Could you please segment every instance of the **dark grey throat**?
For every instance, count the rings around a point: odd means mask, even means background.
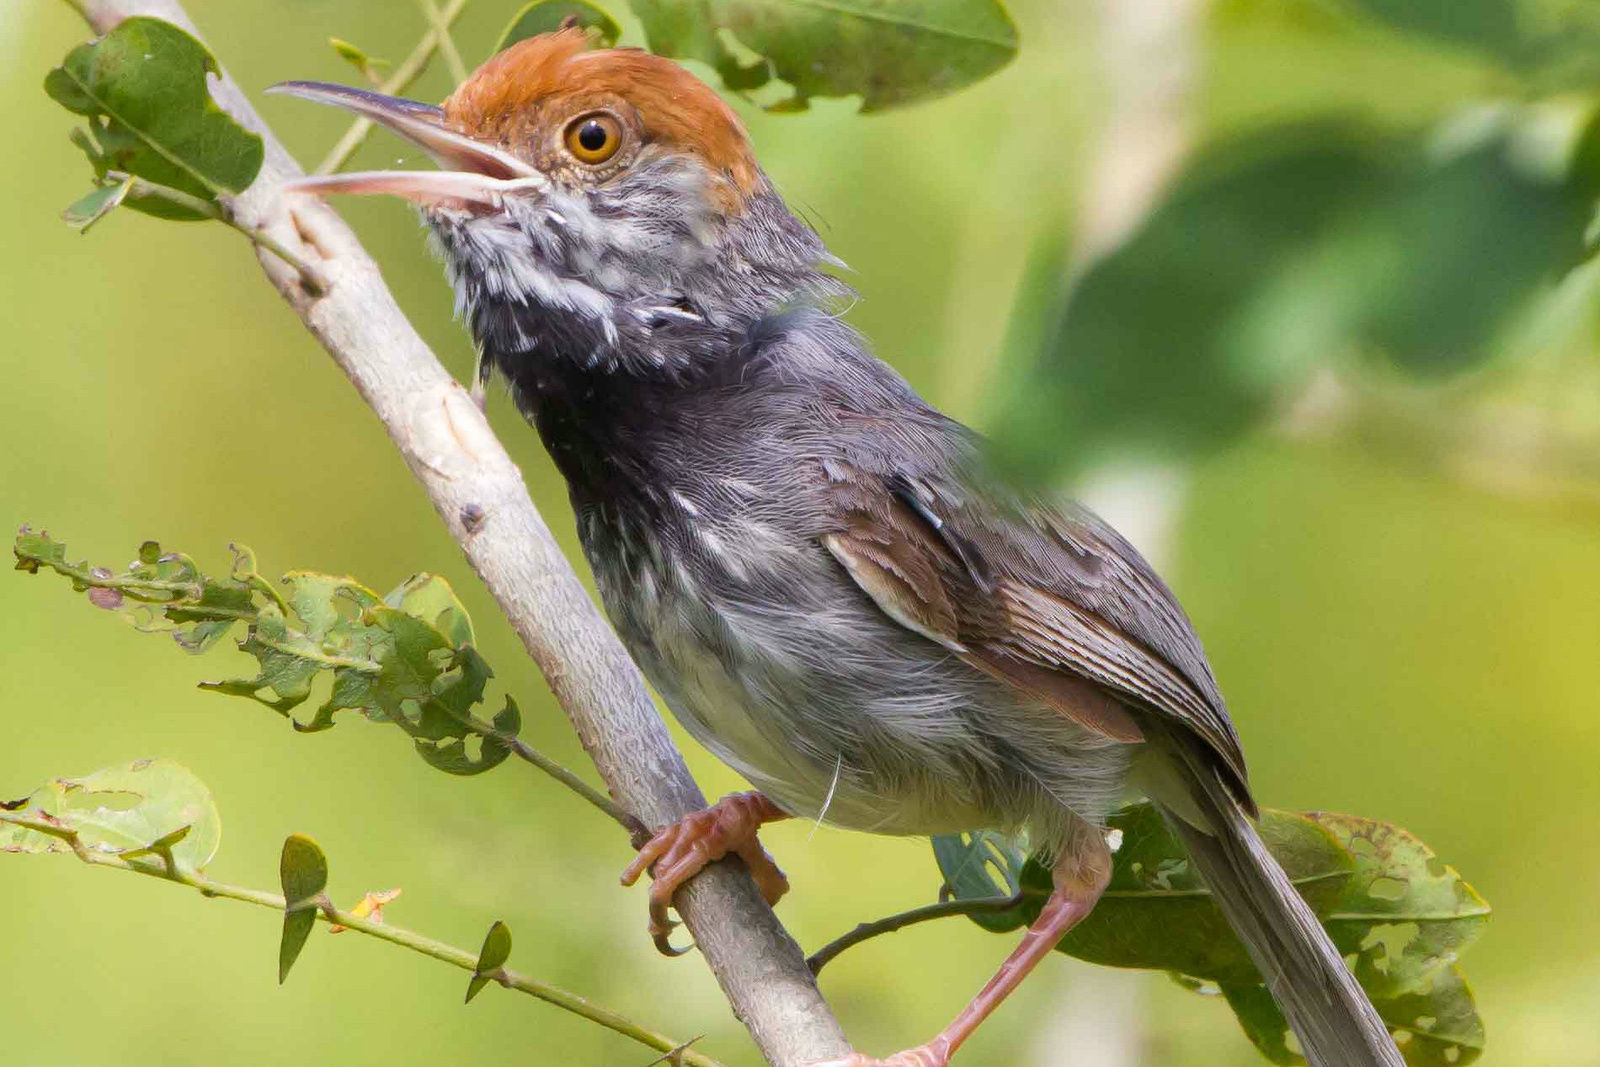
[[[852,290],[820,268],[838,264],[812,230],[792,215],[774,190],[759,194],[732,220],[684,205],[697,203],[659,173],[638,175],[631,190],[580,191],[513,205],[494,215],[436,212],[428,216],[457,295],[457,308],[481,349],[483,371],[504,376],[521,410],[533,422],[579,503],[614,498],[647,483],[661,452],[658,434],[666,430],[682,397],[738,378],[741,364],[754,356],[763,321],[798,308],[837,305]]]

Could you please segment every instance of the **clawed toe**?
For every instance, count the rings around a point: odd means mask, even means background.
[[[688,951],[672,947],[668,937],[678,924],[668,917],[674,893],[706,866],[733,852],[744,859],[769,906],[776,903],[788,889],[788,880],[757,841],[756,832],[761,823],[785,817],[768,799],[757,793],[735,794],[656,833],[641,849],[621,875],[622,885],[631,886],[649,869],[654,879],[650,892],[649,932],[659,951],[672,957]]]

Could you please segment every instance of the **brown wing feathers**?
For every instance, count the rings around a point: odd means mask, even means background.
[[[889,617],[947,648],[973,666],[1036,697],[1103,737],[1124,742],[1143,741],[1144,734],[1130,708],[1161,714],[1189,727],[1205,741],[1242,788],[1246,781],[1236,738],[1219,704],[1154,649],[1081,602],[1068,573],[1094,573],[1102,580],[1132,584],[1149,569],[1116,555],[1120,545],[1097,546],[1090,535],[1054,546],[1036,531],[965,529],[959,509],[942,506],[937,495],[899,475],[885,478],[830,463],[828,474],[838,528],[824,536],[823,542],[863,590]],[[1152,575],[1145,575],[1140,588],[1117,591],[1125,596],[1170,596]],[[1019,535],[1033,534],[1016,562],[1004,558],[1006,546],[1017,546]],[[1063,575],[1059,582],[1039,581],[1026,571],[1049,570]],[[1053,528],[1065,518],[1051,515],[1045,525]],[[1207,667],[1204,688],[1215,693]],[[1102,547],[1110,561],[1093,555]]]

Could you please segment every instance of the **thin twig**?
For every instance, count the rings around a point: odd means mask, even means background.
[[[450,33],[449,23],[433,0],[418,0],[423,12],[437,36],[439,49],[444,56],[453,84],[458,85],[467,79],[468,71]]]
[[[68,843],[77,857],[88,865],[131,872],[187,886],[206,896],[235,900],[283,912],[285,898],[269,892],[218,882],[187,870],[172,860],[170,849],[137,858],[99,851],[85,845],[74,830],[22,814],[0,811],[0,821],[42,833]],[[722,1067],[716,1060],[687,1048],[687,1044],[646,1028],[620,1014],[583,997],[503,967],[487,973],[497,984],[532,996],[605,1027],[663,1053],[677,1053],[681,1062],[699,1067]],[[404,928],[335,908],[317,911],[318,920],[376,937],[476,974],[478,955]]]
[[[268,234],[239,224],[218,202],[206,199],[169,186],[133,177],[127,197],[158,199],[220,221],[247,237],[252,243],[273,253],[298,272],[308,291],[315,296],[325,292],[326,282],[317,270]],[[116,181],[127,180],[128,176],[116,171],[109,171],[107,177]]]
[[[490,731],[509,747],[514,754],[558,781],[613,819],[633,836],[647,830],[640,821],[610,798],[585,782],[572,772],[516,737],[495,733],[491,726]]]
[[[425,70],[434,52],[440,45],[440,34],[431,27],[410,54],[379,87],[379,91],[389,95],[396,95],[405,91]],[[315,169],[314,173],[321,175],[333,173],[343,167],[372,131],[374,123],[362,117],[354,121],[334,147]],[[449,26],[466,6],[468,0],[450,0],[439,16],[445,26]]]
[[[948,917],[1002,912],[1020,906],[1028,894],[1020,890],[1015,896],[945,901],[912,909],[871,922],[861,923],[850,931],[825,945],[807,958],[807,965],[814,975],[845,950],[878,936],[895,932],[908,926]]]
[[[229,608],[214,604],[199,605],[205,581],[180,581],[111,573],[102,568],[57,559],[15,547],[16,558],[34,568],[46,567],[71,580],[77,590],[96,588],[111,590],[127,599],[168,609],[187,607],[202,612],[207,620],[230,619],[254,626],[259,622],[260,610]],[[516,737],[473,715],[458,713],[453,707],[440,707],[467,730],[485,740],[494,738],[523,760],[575,793],[622,826],[636,840],[648,830],[646,826],[610,798],[555,761]],[[295,649],[295,657],[330,668],[348,668],[368,674],[379,674],[384,665],[376,660],[339,656],[315,649],[310,641]],[[253,554],[247,571],[239,575],[240,565],[237,561],[234,569],[240,580],[248,580],[251,590],[269,596],[287,616],[295,610],[256,572]],[[197,575],[200,569],[186,556],[179,555]],[[210,203],[194,197],[197,206]],[[176,190],[166,190],[184,197],[189,196]]]

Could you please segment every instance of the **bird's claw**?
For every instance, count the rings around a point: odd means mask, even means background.
[[[788,880],[760,844],[755,833],[762,822],[773,817],[776,810],[761,794],[748,793],[731,795],[711,807],[689,815],[656,833],[640,850],[621,876],[622,885],[631,886],[649,869],[654,879],[649,895],[649,933],[663,955],[678,956],[689,950],[672,947],[668,936],[678,924],[670,919],[668,912],[675,892],[707,865],[731,853],[743,858],[768,904],[774,905],[788,889]]]

